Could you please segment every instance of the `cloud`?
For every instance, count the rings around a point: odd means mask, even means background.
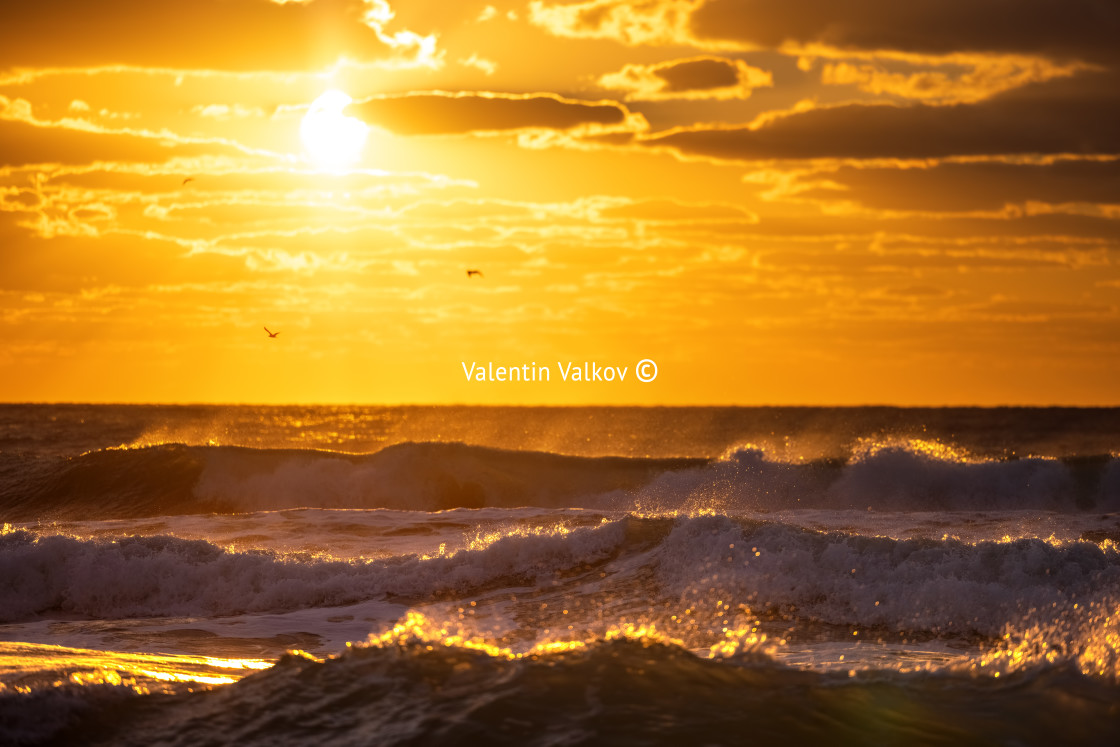
[[[498,8],[493,5],[488,5],[480,12],[475,16],[471,16],[476,24],[482,24],[497,19],[512,22],[516,22],[521,16],[519,9],[524,6],[523,0],[508,0],[503,4],[507,7],[511,5],[516,9],[509,9],[503,10]],[[463,9],[473,13],[472,6],[468,3],[462,3]]]
[[[842,167],[826,175],[833,188],[813,189],[798,193],[798,198],[853,201],[871,209],[945,211],[998,210],[1009,204],[1120,203],[1120,160],[1060,160],[1052,163],[943,163],[927,168],[868,168]]]
[[[645,140],[645,144],[670,148],[682,154],[737,161],[753,161],[779,159],[813,159],[936,158],[979,155],[1055,153],[1106,154],[1120,152],[1120,131],[1113,125],[1120,117],[1120,98],[1115,95],[1117,76],[1087,73],[1072,80],[1033,85],[997,96],[977,104],[940,106],[917,104],[907,106],[856,104],[812,108],[742,126],[704,125],[674,129]]]
[[[18,4],[6,9],[4,23],[0,25],[0,68],[46,66],[90,66],[114,64],[192,68],[202,56],[210,68],[229,70],[296,70],[323,69],[343,58],[375,62],[390,68],[408,67],[435,68],[443,63],[436,36],[396,27],[393,10],[386,0],[315,0],[281,3],[258,0],[195,0],[178,3],[154,3],[143,0],[110,0],[94,3],[77,0],[44,0],[35,4]]]
[[[347,107],[347,113],[368,123],[399,134],[416,135],[451,134],[519,130],[540,128],[562,130],[588,128],[596,132],[633,128],[636,117],[623,106],[614,102],[594,102],[569,99],[552,94],[512,94],[481,92],[430,92],[396,96],[380,96],[353,103]]]
[[[1057,319],[1100,319],[1106,321],[1113,321],[1116,315],[1115,308],[1102,304],[1071,302],[1050,302],[998,299],[976,306],[969,310],[978,317],[991,320],[1026,323],[1046,322]]]
[[[48,120],[37,117],[30,102],[23,99],[13,99],[0,95],[0,144],[0,166],[9,167],[40,163],[75,164],[112,160],[121,161],[164,160],[172,155],[179,156],[229,153],[232,149],[247,154],[274,156],[278,154],[257,151],[225,138],[184,136],[165,129],[156,131],[137,128],[112,128],[81,118],[66,117],[59,120]],[[112,119],[107,110],[102,110],[101,117]]]
[[[790,0],[780,3],[761,3],[750,0],[708,0],[689,14],[689,30],[702,42],[740,43],[775,48],[787,44],[821,44],[844,50],[903,50],[933,54],[967,51],[1018,53],[1095,62],[1117,60],[1116,30],[1120,24],[1120,5],[1106,0],[1073,0],[1061,3],[1049,0],[865,0],[837,3],[830,0]]]
[[[229,105],[225,104],[211,104],[207,105],[197,105],[190,110],[202,117],[224,120],[235,118],[263,117],[267,115],[261,107],[247,107],[240,104]]]
[[[559,37],[609,39],[630,45],[684,45],[701,46],[692,35],[689,26],[690,15],[703,4],[704,0],[593,0],[587,2],[558,5],[535,0],[529,3],[529,21]]]
[[[76,291],[95,277],[102,282],[126,285],[140,285],[157,282],[175,283],[195,280],[231,281],[243,274],[243,260],[210,255],[187,258],[181,246],[174,242],[152,235],[145,236],[114,234],[108,247],[98,239],[81,233],[58,233],[45,242],[18,225],[19,216],[0,212],[0,237],[4,240],[6,249],[0,257],[0,288],[24,291]]]
[[[686,202],[664,199],[631,201],[597,210],[600,218],[607,219],[617,219],[661,223],[733,222],[734,223],[757,223],[759,219],[757,215],[739,206],[723,203],[708,203]]]
[[[610,39],[628,45],[686,45],[702,49],[744,50],[814,45],[845,52],[899,50],[938,55],[962,51],[1013,53],[1102,62],[1117,60],[1116,30],[1120,21],[1120,6],[1107,0],[1074,0],[1060,4],[1051,0],[914,0],[902,3],[891,0],[853,0],[839,4],[831,0],[793,0],[765,3],[749,0],[594,0],[558,5],[537,0],[530,3],[530,21],[560,37]]]
[[[496,71],[498,67],[497,63],[481,57],[476,53],[472,53],[469,57],[457,59],[457,63],[465,67],[473,67],[478,69],[487,75],[493,75]]]
[[[388,31],[388,27],[395,15],[387,0],[362,0],[365,7],[362,17],[363,23],[375,32],[379,40],[387,46],[401,54],[400,58],[391,66],[398,67],[426,67],[436,69],[443,66],[443,53],[436,48],[437,38],[435,34],[421,35],[409,30]]]
[[[926,57],[920,61],[925,65],[935,65],[934,69],[908,70],[900,71],[887,69],[882,63],[855,63],[843,60],[824,64],[821,75],[821,83],[834,86],[853,85],[862,91],[878,95],[888,95],[934,103],[973,103],[1024,85],[1070,76],[1090,68],[1082,63],[1058,65],[1044,59],[1014,56],[967,56],[955,55],[940,59]],[[964,67],[960,72],[947,71],[936,67]]]
[[[43,124],[21,117],[11,116],[12,107],[3,108],[7,100],[0,95],[0,165],[10,168],[32,164],[88,164],[97,161],[139,162],[144,161],[162,161],[175,156],[201,155],[207,153],[231,152],[235,149],[234,145],[176,139],[151,133],[73,127],[55,123]]]
[[[650,64],[626,64],[621,71],[602,75],[598,80],[600,87],[626,92],[625,100],[644,100],[651,101],[679,99],[684,100],[713,99],[717,100],[744,99],[749,97],[754,88],[773,86],[772,73],[747,65],[744,61],[712,57],[695,57]]]

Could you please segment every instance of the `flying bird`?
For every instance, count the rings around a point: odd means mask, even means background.
[[[279,331],[274,333],[274,332],[269,331],[267,327],[264,327],[264,329],[270,338],[276,338],[280,333]]]
[[[190,182],[194,181],[194,177],[188,177],[182,180],[182,186],[184,186]]]
[[[484,277],[482,271],[475,269],[467,269],[466,272],[468,279],[475,275],[480,277]]]

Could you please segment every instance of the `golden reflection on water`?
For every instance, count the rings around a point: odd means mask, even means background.
[[[571,534],[575,528],[566,521],[561,521],[535,525],[504,526],[492,529],[477,529],[472,537],[466,537],[465,545],[459,548],[449,549],[446,542],[442,543],[435,552],[419,554],[420,560],[429,560],[442,557],[451,557],[462,551],[481,551],[504,539],[512,537],[562,537]],[[603,518],[601,524],[609,523],[609,519]]]
[[[601,641],[625,640],[639,643],[644,646],[667,645],[688,649],[686,642],[665,633],[652,623],[623,623],[612,626],[601,636],[585,640],[550,640],[536,643],[526,651],[514,651],[513,649],[438,623],[419,611],[411,610],[394,626],[380,635],[371,635],[364,645],[371,647],[411,646],[420,645],[430,651],[439,647],[471,649],[483,652],[493,657],[514,660],[584,650]],[[723,638],[707,650],[707,658],[726,658],[752,651],[773,654],[776,647],[767,643],[767,636],[758,632],[757,626],[722,629]]]
[[[65,684],[125,686],[143,694],[165,689],[160,684],[193,683],[208,686],[233,683],[255,671],[269,668],[274,662],[266,660],[108,651],[19,642],[0,642],[0,691],[29,692],[40,687],[57,687]]]
[[[857,463],[875,457],[884,452],[896,450],[923,456],[931,460],[967,464],[985,463],[992,460],[975,456],[966,449],[934,440],[915,438],[889,438],[885,439],[869,438],[860,438],[852,455],[852,462]]]
[[[895,647],[878,646],[873,642],[863,649],[853,644],[842,649],[862,661],[849,675],[860,669],[885,667],[903,672],[951,670],[980,677],[996,677],[1040,666],[1068,663],[1086,675],[1120,680],[1120,607],[1093,604],[1088,612],[1088,628],[1076,633],[1057,624],[1035,626],[1024,631],[1009,631],[1000,641],[975,651],[904,652]],[[586,650],[603,641],[622,640],[637,642],[644,646],[666,645],[687,650],[700,657],[725,660],[743,656],[760,656],[780,662],[785,661],[786,639],[768,636],[760,631],[758,623],[724,626],[716,643],[698,649],[651,623],[624,623],[611,626],[605,633],[582,639],[538,641],[528,649],[518,650],[491,639],[466,632],[452,623],[441,623],[413,609],[394,626],[380,635],[371,635],[365,643],[348,645],[383,648],[419,646],[431,652],[445,647],[476,650],[495,658],[517,660]],[[793,666],[812,669],[822,665],[819,652],[812,663]],[[877,654],[888,654],[898,659],[893,664]]]
[[[1075,604],[1073,609],[1085,615],[1079,634],[1062,636],[1053,626],[1034,625],[1021,632],[1009,631],[1004,633],[1000,642],[985,653],[973,667],[974,672],[995,677],[1025,669],[1043,663],[1054,664],[1065,661],[1072,663],[1082,674],[1120,680],[1120,607],[1095,602],[1088,605]]]

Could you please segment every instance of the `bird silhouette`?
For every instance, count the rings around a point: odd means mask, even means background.
[[[184,186],[190,182],[194,181],[194,177],[188,177],[182,180],[182,186]]]
[[[279,331],[274,333],[274,332],[269,331],[267,327],[264,327],[264,329],[270,338],[276,338],[280,333]]]
[[[475,269],[467,269],[466,272],[468,278],[472,277],[472,276],[476,275],[480,277],[484,277],[482,271]]]

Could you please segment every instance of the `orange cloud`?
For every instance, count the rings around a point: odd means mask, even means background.
[[[1026,85],[1070,76],[1093,67],[1082,63],[1059,65],[1042,58],[1015,56],[954,56],[940,59],[925,56],[921,62],[941,66],[963,66],[963,70],[956,74],[935,68],[916,71],[890,71],[880,64],[854,64],[848,61],[828,62],[822,67],[821,82],[826,85],[853,85],[863,91],[877,95],[883,94],[941,104],[978,102],[999,93]]]
[[[529,18],[532,23],[559,37],[609,39],[630,45],[680,45],[705,46],[693,37],[690,27],[691,14],[703,5],[705,0],[642,0],[638,2],[627,0],[592,0],[568,4],[551,4],[538,0],[533,0],[529,5]],[[712,48],[741,48],[737,45],[710,44]]]
[[[999,210],[1009,204],[1024,205],[1081,203],[1092,204],[1120,203],[1120,160],[1099,161],[1078,159],[1036,164],[1017,164],[993,162],[969,163],[943,163],[927,168],[899,168],[895,167],[857,168],[846,165],[827,175],[831,188],[800,191],[799,197],[822,200],[849,199],[871,209],[948,211]]]
[[[906,106],[861,104],[840,105],[796,111],[752,125],[702,125],[677,129],[645,139],[645,144],[671,148],[681,154],[736,161],[835,158],[869,159],[882,158],[937,158],[956,156],[1011,154],[1108,154],[1120,152],[1120,132],[1113,124],[1120,116],[1120,100],[1115,97],[1117,77],[1091,73],[1063,86],[1034,86],[1005,93],[976,104],[941,106],[915,104]]]
[[[963,51],[1023,54],[1053,58],[1073,58],[1093,62],[1116,61],[1119,52],[1114,33],[1120,22],[1120,6],[1095,0],[1071,0],[1058,6],[1051,0],[1021,0],[1010,4],[1001,0],[913,0],[904,3],[891,0],[854,0],[840,4],[829,0],[790,0],[780,3],[760,3],[749,0],[708,0],[691,11],[687,20],[692,33],[700,40],[757,45],[774,48],[790,43],[802,45],[816,43],[846,50],[895,50],[940,55]]]
[[[84,110],[78,107],[78,117],[67,116],[57,120],[43,119],[35,115],[31,103],[23,99],[13,99],[0,95],[0,128],[6,135],[0,142],[0,163],[10,167],[38,163],[90,163],[101,160],[136,161],[164,160],[169,157],[236,151],[246,155],[257,155],[285,159],[282,155],[248,147],[224,137],[187,136],[165,129],[156,130],[128,127],[110,127],[86,119]],[[115,120],[111,112],[103,111],[100,119]]]
[[[35,5],[18,5],[6,9],[4,22],[0,27],[0,68],[43,66],[91,66],[123,63],[142,66],[193,67],[203,52],[209,67],[228,70],[298,70],[323,69],[344,58],[374,62],[389,68],[411,67],[437,68],[443,64],[436,36],[394,27],[394,11],[386,0],[316,0],[280,3],[263,0],[198,0],[182,3],[154,3],[143,0],[110,0],[94,3],[77,0],[46,0]]]
[[[535,129],[539,128],[561,130],[593,127],[596,131],[632,129],[635,116],[623,106],[613,102],[593,102],[569,99],[553,94],[510,94],[483,92],[429,92],[395,96],[380,96],[353,103],[347,107],[347,112],[372,125],[378,126],[399,134],[414,135],[450,134]]]
[[[667,100],[724,100],[749,98],[754,88],[773,86],[773,74],[751,66],[742,61],[715,57],[696,57],[651,64],[626,64],[621,71],[602,75],[598,80],[600,87],[626,92],[626,100],[662,101]]]
[[[206,153],[241,150],[236,144],[177,137],[172,135],[124,129],[112,130],[91,126],[81,126],[77,121],[43,122],[32,117],[29,107],[25,110],[0,95],[0,164],[11,167],[33,164],[87,164],[99,160],[111,160],[127,162],[162,161],[175,156],[201,155]]]

